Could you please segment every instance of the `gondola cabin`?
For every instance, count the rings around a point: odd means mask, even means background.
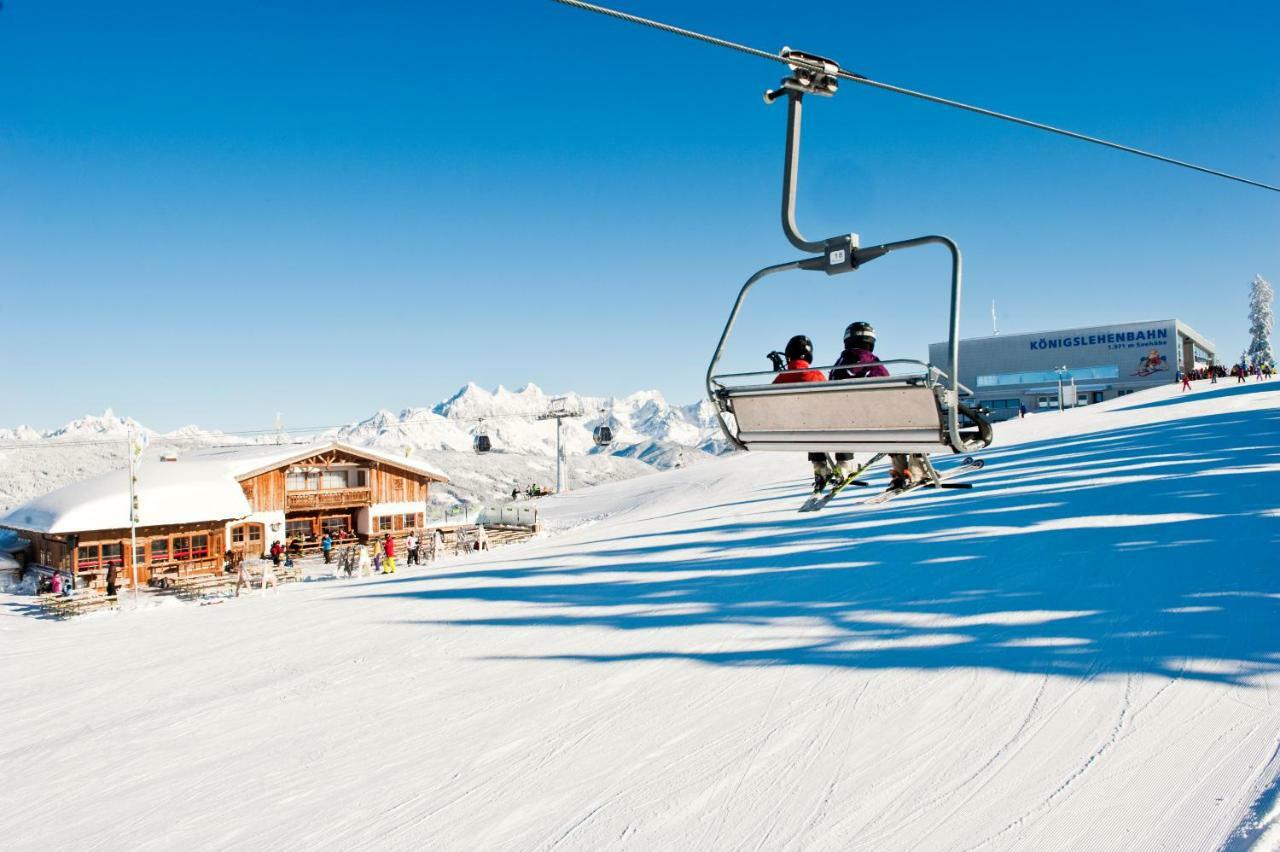
[[[473,443],[474,450],[478,454],[485,454],[490,452],[492,448],[491,440],[487,434],[480,434],[475,437]]]
[[[606,425],[599,425],[594,428],[593,433],[593,440],[596,446],[606,447],[612,444],[614,439],[612,431],[610,427]]]

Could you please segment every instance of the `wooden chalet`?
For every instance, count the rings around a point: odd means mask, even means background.
[[[168,460],[146,460],[139,469],[137,489],[139,508],[136,552],[130,553],[128,471],[117,471],[70,485],[18,507],[0,519],[0,529],[11,530],[29,543],[25,556],[29,568],[74,575],[77,587],[105,588],[108,571],[115,568],[118,587],[128,587],[136,563],[140,582],[222,572],[226,550],[251,558],[263,556],[274,541],[311,548],[326,531],[334,537],[365,540],[389,534],[398,537],[423,526],[430,484],[448,479],[431,465],[382,451],[334,442],[307,446],[259,446],[196,450]]]

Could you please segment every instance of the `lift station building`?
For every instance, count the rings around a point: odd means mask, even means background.
[[[993,419],[1008,419],[1024,404],[1029,411],[1059,407],[1059,379],[1067,388],[1074,384],[1076,405],[1087,405],[1174,381],[1178,371],[1185,369],[1203,369],[1217,364],[1214,343],[1178,319],[1168,319],[1020,334],[1003,334],[960,340],[960,381],[971,393],[967,400],[991,410]],[[930,363],[950,372],[947,344],[942,341],[929,346]]]

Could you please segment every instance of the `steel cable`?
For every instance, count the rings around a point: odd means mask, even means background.
[[[996,119],[1116,150],[1274,192],[1280,192],[1280,187],[1097,137],[938,96],[874,80],[866,76],[841,69],[836,76],[855,83]],[[808,63],[796,57],[787,57],[734,42],[580,0],[552,0],[557,3],[648,27],[760,58],[821,72],[825,70],[821,65]]]

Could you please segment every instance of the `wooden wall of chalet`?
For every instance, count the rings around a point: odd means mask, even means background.
[[[427,499],[430,480],[423,475],[380,466],[375,467],[371,465],[370,472],[371,499],[373,503],[388,503],[410,501],[422,502]]]
[[[140,585],[161,577],[180,577],[220,573],[223,569],[223,556],[225,544],[224,521],[206,523],[150,526],[138,528],[136,540],[139,550],[138,572]],[[129,585],[132,576],[133,558],[130,549],[130,531],[126,529],[82,532],[76,536],[77,548],[70,547],[67,535],[46,535],[16,530],[19,535],[32,541],[29,556],[30,564],[66,571],[75,570],[77,586],[105,590],[107,569],[101,553],[102,544],[118,547],[117,582],[122,587]],[[92,548],[98,549],[98,559],[83,565],[79,553]],[[197,536],[204,536],[204,543],[197,554],[191,544]]]
[[[254,512],[277,511],[284,511],[286,507],[286,466],[241,481],[242,489]]]
[[[286,473],[290,467],[314,467],[322,469],[331,464],[355,464],[369,470],[370,503],[385,503],[409,501],[423,501],[427,499],[431,478],[423,474],[390,466],[385,463],[335,451],[311,458],[300,460],[240,481],[247,499],[255,512],[286,510]]]

